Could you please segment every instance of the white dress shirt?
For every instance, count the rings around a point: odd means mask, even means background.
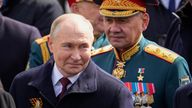
[[[167,9],[169,9],[169,4],[170,0],[161,0],[162,5]],[[175,9],[177,9],[179,7],[181,0],[175,0]]]
[[[59,80],[64,77],[58,69],[58,66],[57,68],[56,63],[54,63],[54,66],[52,72],[52,77],[51,75],[52,79],[53,86],[55,93],[56,97],[61,93],[62,89],[62,85],[60,81]],[[70,86],[71,87],[72,84],[77,80],[79,76],[82,72],[78,73],[78,74],[71,77],[68,77],[68,79],[69,79],[71,83],[67,85],[67,90]]]

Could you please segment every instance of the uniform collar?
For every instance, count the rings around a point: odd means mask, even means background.
[[[119,54],[116,48],[114,48],[114,52],[117,60],[119,61],[123,61],[124,62],[130,59],[131,59],[132,56],[136,54],[139,50],[140,46],[139,44],[143,36],[142,34],[141,34],[138,40],[135,45],[134,45],[129,49],[125,51],[121,54]]]

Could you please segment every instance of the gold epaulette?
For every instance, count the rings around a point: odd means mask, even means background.
[[[48,37],[50,35],[47,35],[39,39],[34,40],[38,43],[36,44],[39,44],[40,45],[42,57],[43,57],[42,60],[43,58],[43,63],[45,63],[49,60],[50,56],[49,50],[47,45]]]
[[[109,45],[102,47],[98,49],[91,51],[91,56],[93,56],[107,52],[112,50],[114,48],[110,45]]]
[[[147,45],[144,49],[144,51],[159,58],[164,60],[170,63],[173,63],[174,61],[179,55],[167,49],[157,45],[151,44]]]
[[[45,42],[47,42],[49,35],[47,35],[43,37],[35,40],[35,41],[37,44],[41,44]]]

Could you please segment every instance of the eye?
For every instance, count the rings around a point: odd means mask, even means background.
[[[71,48],[73,46],[71,44],[67,43],[65,44],[63,44],[62,47],[65,48]]]
[[[117,22],[121,24],[126,23],[130,22],[129,21],[129,19],[121,18],[122,19],[118,19]]]
[[[106,23],[112,23],[113,19],[108,17],[105,17],[104,20]]]
[[[80,49],[90,48],[89,47],[89,45],[87,44],[82,44],[81,46],[80,44]]]

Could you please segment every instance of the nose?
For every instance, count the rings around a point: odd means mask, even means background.
[[[73,51],[71,55],[71,58],[76,61],[81,59],[81,57],[80,53],[77,49]]]
[[[121,32],[121,30],[118,24],[114,21],[115,22],[111,23],[110,28],[109,27],[110,32],[117,33]]]

